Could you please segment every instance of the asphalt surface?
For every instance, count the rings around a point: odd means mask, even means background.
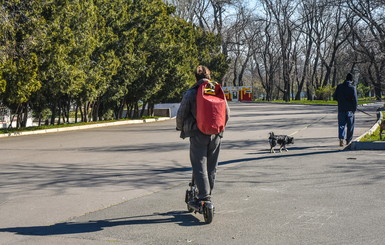
[[[224,136],[213,200],[216,210],[213,223],[206,226],[202,215],[187,213],[184,197],[191,174],[188,156],[189,141],[180,139],[175,129],[175,120],[152,123],[109,127],[48,134],[4,138],[0,138],[0,244],[170,244],[385,244],[385,151],[348,151],[338,146],[336,107],[270,104],[252,104],[230,103],[232,115]],[[292,134],[296,142],[288,147],[289,152],[270,154],[267,139],[270,131],[279,134]],[[364,133],[376,122],[375,113],[376,105],[360,108],[369,114],[357,113],[355,138]]]

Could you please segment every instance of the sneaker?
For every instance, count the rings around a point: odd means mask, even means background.
[[[207,197],[199,200],[206,202],[207,200],[207,202],[211,202],[211,197],[209,196]]]
[[[345,144],[343,144],[343,139],[341,139],[339,140],[339,144],[341,147]]]

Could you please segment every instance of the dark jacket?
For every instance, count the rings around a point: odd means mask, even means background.
[[[201,133],[197,127],[196,118],[197,110],[196,105],[196,101],[197,93],[199,86],[208,79],[202,79],[196,83],[190,88],[186,92],[184,95],[177,113],[176,122],[176,129],[181,132],[180,137],[184,139],[184,138],[194,136]],[[226,102],[226,124],[228,120],[230,112]],[[221,138],[223,135],[223,131],[220,134]]]
[[[333,95],[333,99],[338,101],[338,111],[351,111],[355,112],[357,109],[358,101],[356,89],[352,81],[346,81],[343,83],[338,85]]]

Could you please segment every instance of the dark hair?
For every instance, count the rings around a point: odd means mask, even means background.
[[[202,79],[207,79],[211,80],[211,73],[209,69],[205,66],[200,65],[196,68],[195,75],[197,81],[198,81]]]
[[[353,75],[350,73],[349,72],[346,76],[346,81],[353,81]]]

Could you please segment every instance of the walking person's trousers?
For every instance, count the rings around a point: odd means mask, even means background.
[[[343,140],[344,138],[348,143],[352,141],[354,131],[355,115],[353,111],[339,111],[338,114],[338,133],[339,139]]]

